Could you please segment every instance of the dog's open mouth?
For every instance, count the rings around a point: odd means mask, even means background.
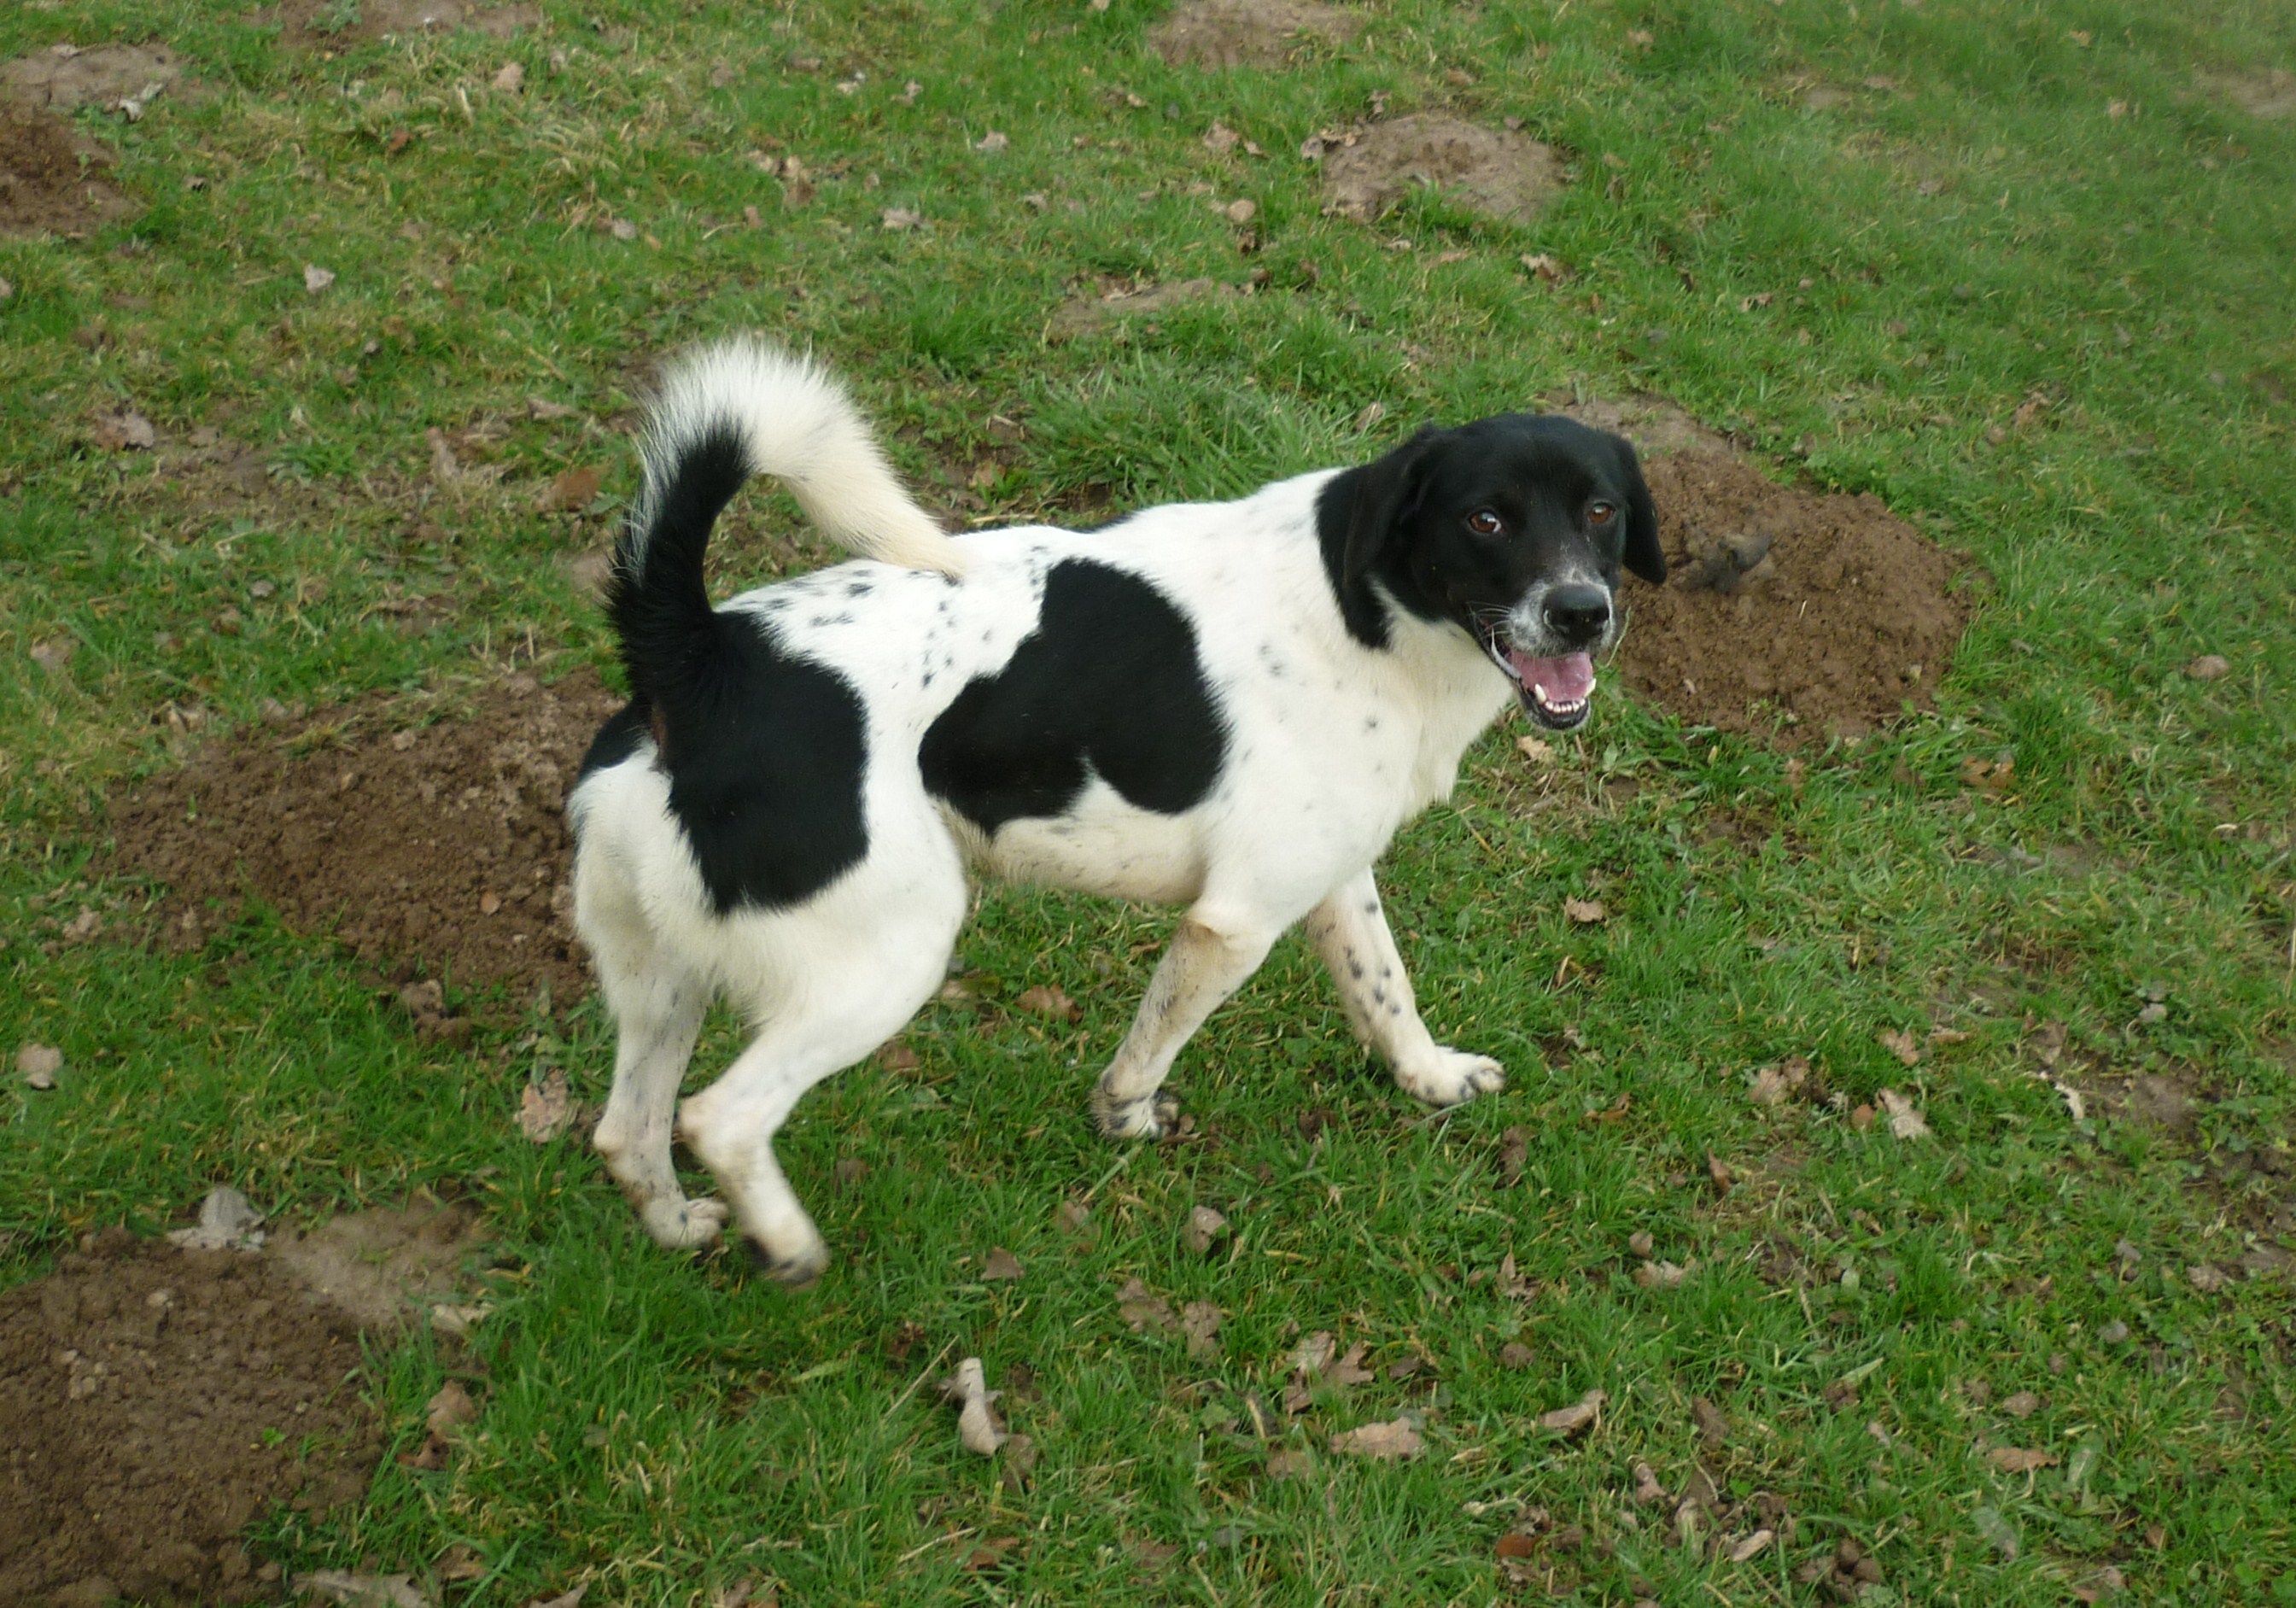
[[[1522,706],[1535,722],[1548,729],[1560,731],[1575,728],[1587,718],[1596,682],[1590,653],[1581,652],[1556,658],[1537,659],[1510,649],[1505,655],[1505,665],[1516,680]]]

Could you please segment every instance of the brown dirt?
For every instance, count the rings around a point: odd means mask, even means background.
[[[549,687],[514,675],[476,693],[465,718],[418,723],[436,710],[408,700],[372,699],[292,723],[286,735],[265,728],[242,732],[210,745],[181,768],[157,775],[113,808],[112,869],[151,876],[166,886],[162,930],[171,946],[192,947],[233,919],[250,898],[272,906],[294,931],[332,934],[361,957],[379,964],[419,961],[460,987],[503,983],[521,1001],[545,987],[561,1006],[583,996],[589,978],[568,923],[570,845],[562,815],[562,798],[590,739],[619,701],[586,669]]]
[[[176,53],[165,46],[112,45],[83,50],[57,47],[0,64],[0,97],[30,107],[65,111],[87,103],[108,107],[126,98],[139,97],[152,84],[172,89],[183,77],[184,66]]]
[[[489,6],[456,0],[359,0],[354,8],[332,0],[284,0],[284,4],[263,8],[254,14],[258,21],[281,27],[283,42],[293,47],[327,49],[405,34],[440,33],[463,30],[504,37],[539,23],[541,12],[536,4],[518,4]]]
[[[2208,86],[2218,99],[2226,101],[2251,115],[2261,119],[2275,120],[2296,114],[2296,73],[2284,68],[2207,79]]]
[[[0,99],[0,238],[33,236],[45,234],[76,234],[134,210],[134,204],[100,175],[114,160],[100,144],[78,135],[58,114]]]
[[[277,1568],[249,1558],[240,1531],[279,1501],[322,1510],[361,1499],[381,1451],[379,1433],[354,1382],[363,1358],[349,1317],[312,1299],[293,1274],[264,1255],[178,1249],[114,1228],[92,1237],[48,1277],[0,1293],[0,1604],[98,1604],[119,1596],[157,1603],[234,1603],[276,1596]]]
[[[1925,709],[1967,620],[1968,601],[1948,588],[1963,562],[1890,513],[1878,498],[1819,493],[1774,482],[1743,457],[1709,447],[1685,446],[1652,455],[1644,464],[1672,572],[1663,589],[1629,583],[1630,623],[1614,666],[1627,685],[1689,722],[1733,732],[1770,734],[1787,747],[1831,736],[1859,736],[1911,708]],[[1652,413],[1630,436],[1681,429],[1661,413]]]
[[[1046,330],[1046,341],[1055,343],[1072,340],[1134,318],[1149,318],[1188,305],[1240,294],[1234,287],[1210,278],[1200,278],[1136,289],[1124,289],[1103,295],[1080,295],[1061,304],[1050,316]]]
[[[1391,208],[1416,184],[1442,190],[1468,209],[1503,221],[1521,223],[1534,219],[1563,188],[1561,161],[1552,148],[1519,132],[1488,128],[1438,114],[1415,114],[1372,124],[1327,145],[1323,158],[1324,210],[1359,219],[1372,219]]]
[[[1356,18],[1336,7],[1292,0],[1193,0],[1176,8],[1149,31],[1148,43],[1170,66],[1193,65],[1213,69],[1283,66],[1303,37],[1336,45],[1353,37],[1359,26]]]

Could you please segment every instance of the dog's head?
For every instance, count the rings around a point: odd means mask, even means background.
[[[1530,718],[1548,729],[1568,730],[1585,721],[1594,685],[1593,657],[1614,641],[1620,626],[1617,597],[1622,568],[1655,585],[1667,576],[1653,507],[1633,447],[1623,439],[1554,415],[1506,414],[1447,430],[1430,426],[1374,463],[1338,475],[1323,491],[1318,517],[1324,558],[1352,632],[1383,645],[1387,622],[1371,583],[1414,616],[1456,624],[1513,683]]]

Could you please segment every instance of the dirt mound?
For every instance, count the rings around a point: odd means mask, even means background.
[[[2282,68],[2207,79],[2207,86],[2218,98],[2227,101],[2255,118],[2270,120],[2296,115],[2296,73]]]
[[[88,103],[109,108],[124,100],[145,102],[155,86],[165,91],[181,78],[184,70],[180,57],[164,46],[111,45],[85,50],[64,45],[0,65],[0,96],[31,107],[66,111]]]
[[[1073,340],[1135,317],[1152,317],[1185,306],[1240,293],[1235,287],[1210,278],[1200,278],[1140,288],[1120,290],[1103,295],[1080,295],[1062,303],[1052,313],[1046,328],[1046,340],[1054,343]]]
[[[1221,69],[1241,66],[1282,67],[1303,37],[1337,45],[1354,37],[1359,23],[1347,12],[1331,6],[1292,0],[1193,0],[1176,8],[1149,31],[1148,43],[1168,64]]]
[[[1948,589],[1962,562],[1891,514],[1875,496],[1821,494],[1774,483],[1744,458],[1702,448],[1663,452],[1645,465],[1672,573],[1665,587],[1629,587],[1630,621],[1615,665],[1626,685],[1689,722],[1730,731],[1773,734],[1784,744],[1864,734],[1908,708],[1925,709],[1968,617],[1968,603]]]
[[[382,1445],[353,1379],[363,1360],[352,1323],[341,1311],[313,1302],[293,1275],[260,1255],[176,1249],[111,1229],[94,1237],[47,1277],[0,1294],[0,1604],[102,1603],[119,1596],[148,1602],[234,1603],[277,1596],[278,1568],[249,1558],[238,1533],[278,1501],[321,1510],[362,1498]]]
[[[171,945],[191,947],[234,919],[250,898],[268,904],[297,931],[331,934],[370,962],[419,960],[458,986],[504,983],[521,1000],[545,986],[562,1005],[586,990],[588,969],[573,947],[566,879],[570,848],[562,813],[564,793],[596,728],[619,701],[586,670],[547,688],[520,674],[477,693],[466,718],[416,724],[436,709],[377,697],[294,723],[287,735],[258,727],[212,744],[182,768],[155,776],[113,809],[112,870],[151,876],[167,886],[163,929]]]
[[[331,48],[399,35],[467,30],[504,37],[536,25],[540,20],[539,7],[526,4],[484,5],[463,0],[285,0],[284,4],[257,12],[258,21],[281,27],[283,42],[299,48]]]
[[[1372,219],[1393,207],[1415,183],[1445,191],[1468,209],[1503,221],[1521,223],[1533,219],[1562,189],[1562,164],[1554,149],[1517,131],[1488,128],[1439,114],[1415,114],[1372,124],[1325,147],[1323,158],[1324,210],[1359,219]]]
[[[483,1242],[480,1226],[472,1212],[458,1207],[414,1205],[402,1210],[378,1208],[331,1218],[312,1228],[272,1235],[265,1252],[298,1276],[305,1287],[376,1333],[401,1327],[414,1310],[428,1314],[442,1305],[451,1308],[463,1304],[462,1263]],[[452,1321],[439,1325],[453,1332]]]
[[[133,210],[133,202],[98,175],[114,160],[101,145],[79,136],[55,113],[0,100],[0,238],[47,234],[75,234]]]

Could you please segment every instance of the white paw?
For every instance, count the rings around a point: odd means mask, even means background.
[[[1453,1106],[1505,1087],[1505,1069],[1494,1059],[1438,1046],[1429,1056],[1395,1070],[1396,1081],[1405,1091],[1423,1103],[1437,1107]]]
[[[1127,1101],[1111,1100],[1103,1090],[1095,1089],[1089,1104],[1103,1136],[1114,1140],[1160,1138],[1177,1120],[1179,1109],[1176,1095],[1161,1088],[1147,1096]]]
[[[726,1204],[715,1199],[662,1198],[652,1201],[643,1209],[642,1218],[648,1232],[661,1247],[672,1250],[691,1250],[711,1244],[720,1236],[730,1214]]]

